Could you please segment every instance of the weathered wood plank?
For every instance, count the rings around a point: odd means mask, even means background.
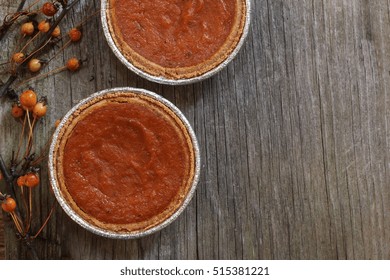
[[[36,245],[39,256],[45,259],[61,258],[78,259],[390,259],[390,243],[390,128],[390,1],[347,0],[329,1],[253,0],[253,20],[248,40],[236,59],[224,70],[211,79],[193,85],[176,87],[157,85],[136,76],[119,63],[105,42],[98,18],[91,19],[84,27],[84,38],[80,43],[68,49],[50,66],[50,70],[62,64],[73,54],[89,60],[77,75],[62,73],[36,83],[34,87],[49,97],[50,113],[40,126],[37,147],[41,146],[50,136],[54,121],[62,116],[79,100],[98,90],[118,86],[136,86],[155,91],[170,100],[182,110],[193,126],[199,140],[202,158],[202,172],[197,192],[189,206],[176,222],[160,232],[140,240],[120,241],[110,240],[92,235],[75,224],[58,208]],[[0,152],[9,158],[10,147],[18,133],[8,113],[8,103],[0,102]],[[99,0],[82,2],[63,23],[64,31],[99,7]],[[12,229],[6,229],[6,258],[17,259],[28,257],[13,236]],[[41,222],[49,211],[52,198],[46,188],[42,188],[34,209],[39,215],[35,226]],[[1,44],[0,53],[2,58],[11,52],[14,40],[3,40]],[[0,16],[14,9],[17,4],[0,0]]]
[[[0,216],[0,260],[6,259],[5,258],[5,242],[4,229],[4,225],[3,218],[4,217]]]

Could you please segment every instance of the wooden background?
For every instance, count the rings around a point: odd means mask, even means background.
[[[50,65],[49,70],[61,65],[73,54],[89,60],[75,76],[65,72],[32,84],[37,92],[49,98],[50,111],[37,130],[37,147],[42,146],[52,133],[55,120],[62,117],[76,102],[98,90],[119,86],[141,87],[157,92],[177,105],[188,118],[196,133],[200,144],[202,160],[201,180],[192,202],[178,220],[160,232],[145,238],[127,241],[109,240],[87,232],[70,220],[59,207],[45,230],[35,244],[39,257],[43,259],[390,259],[390,0],[346,0],[322,1],[316,0],[254,0],[253,5],[253,20],[247,42],[235,60],[224,70],[209,80],[188,86],[164,86],[149,82],[128,71],[114,56],[105,41],[98,16],[84,26],[84,37],[80,44],[70,47]],[[9,113],[10,105],[2,99],[0,106],[0,152],[8,159],[19,130]],[[60,26],[66,31],[100,6],[99,0],[82,1]],[[52,200],[45,180],[37,192],[35,227],[45,218]],[[14,236],[12,229],[6,228],[6,259],[22,259],[30,257]],[[0,0],[0,15],[15,11],[18,1]],[[11,55],[15,39],[1,40],[0,57]]]

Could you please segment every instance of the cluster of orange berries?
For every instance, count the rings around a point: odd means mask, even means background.
[[[30,36],[34,34],[36,30],[36,27],[35,27],[33,22],[30,21],[23,24],[22,23],[21,30],[21,34],[25,36]],[[47,33],[50,29],[51,26],[50,25],[49,21],[46,19],[45,19],[40,22],[39,22],[37,27],[38,31],[42,32],[43,33]],[[60,36],[61,35],[61,31],[59,27],[57,26],[56,26],[51,35],[56,38]]]
[[[20,31],[23,36],[32,36],[37,30],[42,33],[47,33],[51,27],[50,23],[48,19],[41,20],[37,25],[30,21],[22,24]],[[47,2],[43,4],[41,9],[42,13],[48,17],[52,17],[57,13],[58,9],[54,3]],[[29,71],[33,73],[37,72],[41,69],[43,61],[35,58],[29,59],[28,66]],[[68,33],[70,43],[71,42],[77,42],[82,38],[82,34],[79,28],[72,28]],[[12,60],[14,63],[19,64],[24,63],[26,59],[26,54],[21,51],[14,54],[13,53]],[[59,38],[61,34],[61,30],[59,26],[56,26],[50,35],[54,38]],[[75,71],[79,68],[74,69],[74,67],[68,68],[71,71]]]
[[[48,17],[52,17],[57,13],[58,9],[56,5],[51,2],[47,2],[42,5],[41,10],[41,11],[44,15]],[[33,23],[34,22],[26,22],[28,23],[24,23],[21,27],[21,31],[22,35],[24,35],[31,36],[35,31],[35,27]],[[50,27],[50,26],[47,20],[42,20],[38,25],[38,30],[45,33],[49,31]],[[58,37],[60,34],[60,32],[54,32],[56,33],[52,34],[54,37]]]
[[[38,59],[34,58],[28,62],[28,68],[30,72],[34,73],[40,71],[40,70],[42,66],[42,61]],[[78,70],[80,67],[80,61],[76,58],[72,58],[67,61],[66,68],[70,71],[74,72]],[[18,54],[17,52],[15,55]]]
[[[19,102],[14,104],[11,109],[11,113],[14,118],[20,118],[24,116],[25,112],[32,112],[34,118],[39,118],[45,116],[47,111],[47,106],[45,98],[41,98],[41,99],[42,100],[38,101],[37,95],[33,90],[29,89],[27,90],[26,90],[20,95]]]
[[[40,181],[38,174],[33,172],[31,172],[19,177],[17,180],[17,185],[20,187],[26,187],[33,188],[38,186]],[[15,200],[11,196],[7,195],[0,194],[1,208],[2,206],[3,211],[10,213],[12,212],[16,209],[17,205]],[[1,176],[0,178],[1,181]],[[1,175],[1,171],[0,174]]]
[[[40,181],[38,174],[33,172],[30,172],[22,176],[18,177],[17,182],[16,182],[19,187],[23,187],[24,186],[31,188],[37,187],[39,185]]]
[[[30,172],[25,175],[21,176],[17,179],[17,185],[20,187],[26,186],[25,187],[33,188],[38,186],[40,181],[38,174],[37,174],[33,172]],[[16,208],[17,205],[15,200],[11,197],[10,196],[0,195],[1,206],[2,206],[3,211],[8,212],[13,212]]]

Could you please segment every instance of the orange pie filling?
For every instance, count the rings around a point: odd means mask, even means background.
[[[145,96],[141,97],[131,93],[115,93],[89,103],[71,117],[61,131],[57,151],[58,178],[64,196],[80,216],[99,227],[116,231],[131,231],[144,230],[162,222],[177,210],[190,188],[194,174],[194,150],[187,130],[182,122],[169,108],[153,99]]]
[[[176,78],[184,78],[203,74],[223,62],[236,46],[241,36],[245,20],[245,0],[239,0],[113,0],[109,0],[109,6],[107,13],[111,33],[116,45],[121,49],[127,59],[137,67],[151,74],[159,75]]]

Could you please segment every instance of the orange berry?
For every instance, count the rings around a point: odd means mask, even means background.
[[[72,58],[70,59],[69,59],[66,65],[67,69],[71,71],[73,71],[73,72],[78,70],[80,66],[80,61],[76,58]]]
[[[9,213],[14,211],[16,208],[16,202],[13,198],[9,197],[7,197],[2,203],[2,208],[4,211]]]
[[[16,104],[15,104],[12,106],[11,113],[14,118],[19,118],[23,116],[24,115],[24,111],[22,107],[20,105]]]
[[[57,119],[55,122],[55,127],[57,128],[59,125],[61,121],[61,119]]]
[[[29,71],[34,73],[40,71],[40,70],[42,66],[41,61],[38,59],[32,58],[34,59],[31,59],[28,63],[28,67]]]
[[[42,102],[39,102],[34,106],[33,111],[34,116],[39,118],[45,116],[47,111],[47,105]]]
[[[31,90],[27,90],[23,92],[20,97],[20,103],[25,110],[27,110],[31,111],[37,102],[37,96],[35,92]]]
[[[56,14],[58,10],[57,8],[54,4],[50,2],[45,2],[47,3],[44,3],[41,9],[42,13],[47,16],[51,17]]]
[[[16,182],[19,187],[21,187],[25,185],[25,180],[26,182],[25,178],[26,180],[25,176],[22,176],[18,177],[18,178]]]
[[[59,27],[57,26],[56,26],[53,31],[51,35],[56,38],[60,36],[61,35],[61,31]]]
[[[40,181],[39,178],[39,176],[35,173],[27,173],[25,176],[25,186],[33,188],[34,187],[38,186]]]
[[[82,35],[81,31],[80,30],[76,28],[72,28],[69,32],[68,34],[70,38],[70,39],[72,42],[76,42],[80,40]]]
[[[14,61],[14,62],[19,64],[23,62],[25,57],[25,55],[23,53],[19,52],[15,53],[12,57],[12,61]]]
[[[49,31],[50,27],[49,21],[48,23],[46,20],[41,21],[38,25],[38,30],[41,32],[45,33]]]
[[[34,26],[32,22],[27,22],[23,24],[22,23],[21,30],[21,34],[26,35],[32,35],[34,32]]]

